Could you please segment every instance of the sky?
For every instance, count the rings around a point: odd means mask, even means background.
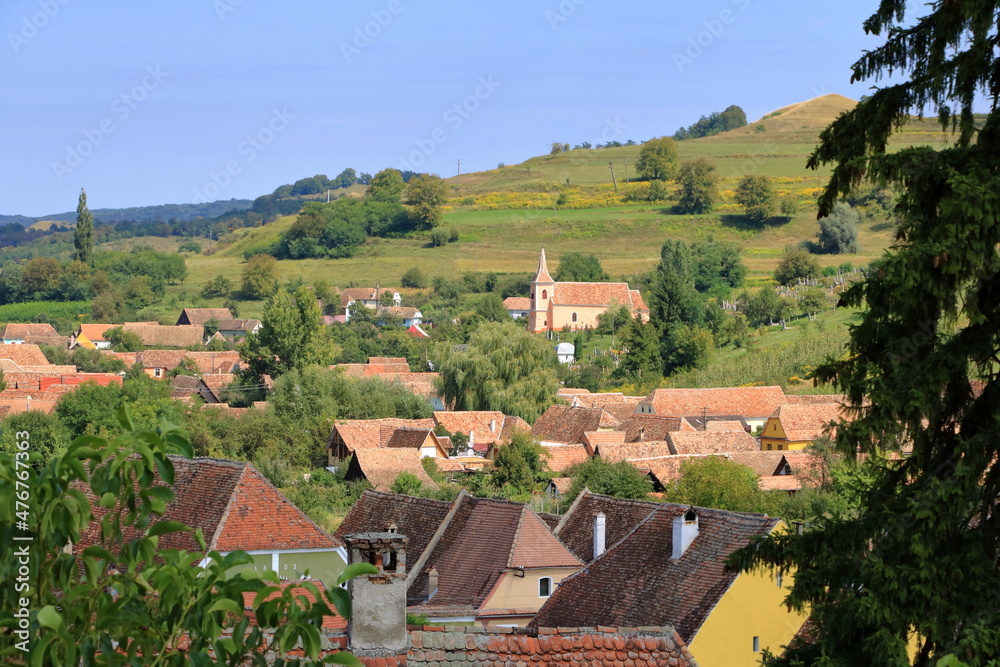
[[[625,0],[520,0],[432,3],[397,0],[266,2],[262,0],[4,0],[0,14],[0,213],[37,216],[75,210],[79,188],[86,187],[90,209],[255,198],[287,183],[320,173],[333,177],[347,167],[372,174],[387,167],[449,175],[488,169],[547,153],[551,142],[641,141],[668,134],[732,103],[743,107],[751,121],[783,106],[833,92],[858,99],[872,84],[850,84],[851,64],[880,41],[863,33],[862,23],[878,4],[873,0],[832,3],[754,0],[653,1]]]

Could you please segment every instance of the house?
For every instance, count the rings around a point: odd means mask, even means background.
[[[409,538],[406,581],[407,612],[426,615],[433,624],[524,625],[564,579],[580,569],[583,563],[553,536],[547,524],[527,505],[507,501],[472,497],[462,490],[454,501],[437,501],[366,491],[350,510],[335,535],[343,539],[350,534],[390,529]]]
[[[398,383],[412,393],[427,400],[433,409],[438,410],[444,409],[444,405],[439,396],[435,384],[439,374],[435,372],[411,372],[407,358],[392,358],[370,357],[366,364],[355,363],[331,365],[330,369],[342,369],[345,374],[350,377],[362,377],[377,378],[389,383]]]
[[[559,363],[564,364],[572,364],[575,358],[575,347],[573,343],[562,341],[555,346],[556,355]]]
[[[156,521],[178,521],[203,533],[208,551],[217,550],[223,555],[238,550],[247,551],[254,563],[241,568],[275,571],[282,579],[299,579],[307,575],[322,580],[328,588],[337,585],[335,581],[346,565],[346,554],[341,541],[325,532],[294,505],[250,464],[213,458],[187,458],[171,456],[175,475],[174,500],[167,503],[164,512]],[[101,522],[108,510],[100,505],[88,488],[81,485],[80,489],[90,498],[95,517],[73,547],[76,552],[100,543]],[[192,532],[172,532],[160,536],[160,548],[201,551]],[[137,534],[130,526],[123,535],[127,541]]]
[[[404,327],[409,328],[412,326],[419,326],[422,322],[422,314],[419,309],[414,307],[402,306],[391,306],[391,307],[379,309],[379,314],[384,313],[401,320]]]
[[[552,405],[542,414],[532,427],[531,431],[533,436],[542,443],[567,444],[575,444],[584,442],[584,434],[590,432],[613,431],[620,427],[620,422],[612,417],[600,408],[571,407],[564,405]]]
[[[656,389],[640,401],[636,409],[636,413],[679,417],[690,415],[707,415],[741,416],[752,429],[761,426],[787,398],[780,386],[757,387],[689,388]]]
[[[597,317],[612,307],[627,306],[633,317],[639,316],[644,322],[649,321],[649,311],[638,290],[630,289],[628,283],[566,282],[555,282],[548,272],[544,248],[540,252],[538,268],[531,284],[528,330],[533,333],[556,331],[568,326],[572,331],[597,327]]]
[[[760,442],[760,450],[801,450],[819,438],[832,433],[832,425],[845,417],[841,403],[819,403],[817,404],[792,404],[779,406],[767,420],[761,433]]]
[[[436,423],[431,419],[418,419],[412,420],[391,418],[367,420],[343,420],[335,424],[327,443],[328,461],[331,467],[351,458],[355,450],[367,448],[382,448],[386,446],[397,428],[433,429]]]
[[[789,572],[735,572],[726,567],[727,556],[753,539],[784,528],[781,520],[764,515],[732,512],[674,504],[618,499],[583,491],[560,521],[554,533],[587,567],[563,581],[533,619],[528,627],[558,626],[571,627],[668,625],[674,627],[701,667],[726,667],[759,664],[764,649],[779,654],[807,619],[807,614],[789,611],[783,601],[794,576]]]
[[[397,447],[373,448],[357,448],[352,454],[344,477],[345,481],[365,480],[376,490],[389,492],[397,478],[404,472],[412,474],[425,486],[431,489],[437,489],[437,484],[428,476],[421,463],[422,458],[421,449],[405,446],[400,442]]]
[[[217,333],[227,340],[233,340],[238,341],[244,339],[248,335],[256,332],[261,328],[262,324],[260,320],[254,319],[245,319],[230,318],[218,320],[218,326]]]
[[[376,310],[384,305],[387,295],[391,295],[391,305],[397,307],[401,306],[401,296],[396,288],[380,288],[377,284],[372,288],[347,288],[342,290],[340,306],[345,317],[345,321],[349,321],[351,304],[358,303],[369,309]]]
[[[120,353],[106,352],[107,355],[118,359],[125,363],[127,369],[137,364],[141,364],[146,374],[151,377],[158,379],[166,378],[168,373],[179,366],[187,354],[186,350],[145,350],[140,352],[124,352]]]
[[[504,299],[503,304],[512,319],[528,319],[531,309],[531,299],[527,297],[511,297]]]
[[[589,458],[589,454],[586,445],[582,444],[550,445],[542,445],[547,457],[543,458],[543,464],[550,470],[554,472],[562,472],[577,464],[584,462]]]
[[[64,348],[68,347],[68,337],[61,336],[49,323],[8,323],[0,333],[0,340],[4,344],[22,344],[26,343],[39,345],[44,344]]]
[[[104,338],[104,332],[109,329],[120,325],[98,324],[80,324],[78,329],[71,338],[70,343],[71,349],[77,346],[83,347],[87,349],[94,349],[103,350],[112,348],[111,342]]]
[[[204,325],[211,320],[214,319],[220,322],[224,320],[231,320],[235,317],[228,308],[184,308],[181,313],[175,325]]]
[[[58,368],[64,372],[71,368],[71,372],[75,372],[76,368],[72,366],[68,367],[63,366],[55,367],[45,356],[38,345],[27,343],[2,343],[0,347],[0,366],[5,372],[12,371],[19,371],[28,372],[54,369]]]
[[[441,625],[407,626],[407,599],[414,571],[419,571],[421,555],[427,553],[426,542],[413,549],[414,540],[399,531],[395,521],[383,522],[384,515],[372,522],[358,521],[360,525],[383,526],[384,532],[343,533],[343,538],[351,565],[362,563],[375,564],[375,573],[358,575],[346,585],[353,611],[346,628],[338,617],[325,616],[318,632],[319,658],[327,662],[346,662],[334,656],[347,648],[364,667],[464,665],[587,665],[591,667],[620,667],[624,665],[661,665],[673,667],[696,667],[693,657],[676,631],[672,627],[592,628],[526,628]],[[301,584],[288,582],[297,598],[303,590],[299,604],[309,604],[315,594]],[[535,570],[525,568],[519,582],[524,584]],[[225,641],[232,631],[226,628],[219,639]],[[245,608],[254,601],[244,598]]]
[[[516,431],[530,432],[530,426],[520,417],[506,415],[498,411],[435,411],[433,417],[436,425],[443,427],[450,433],[461,433],[469,437],[468,448],[478,455],[488,455],[489,447],[508,444]]]
[[[760,448],[757,441],[754,437],[742,430],[736,431],[680,431],[668,433],[666,439],[675,455],[716,454],[728,454],[736,452],[758,452]]]
[[[121,327],[124,331],[130,331],[138,335],[145,347],[174,347],[183,348],[204,345],[204,327],[200,325],[183,325],[175,326],[161,325],[156,322],[127,322],[123,324],[81,324],[71,341],[71,347],[79,346],[85,348],[103,350],[111,348],[111,342],[104,337],[108,330]]]
[[[668,435],[682,430],[683,421],[679,418],[654,415],[633,413],[621,418],[621,424],[618,429],[625,433],[623,442],[663,441],[667,439]],[[603,409],[607,411],[615,406],[609,406]]]
[[[240,358],[239,351],[189,351],[185,352],[185,358],[191,360],[197,368],[199,373],[205,374],[224,373],[234,373],[240,369]]]

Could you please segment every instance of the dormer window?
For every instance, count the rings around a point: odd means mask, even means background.
[[[552,577],[540,577],[538,584],[539,597],[544,598],[551,596],[552,588]]]

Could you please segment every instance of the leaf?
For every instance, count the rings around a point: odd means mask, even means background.
[[[356,657],[352,654],[346,651],[342,651],[326,656],[322,661],[323,663],[332,664],[347,665],[351,667],[363,667],[363,663]]]
[[[91,557],[108,562],[113,561],[113,557],[111,553],[102,547],[96,545],[92,545],[85,548],[81,554],[85,557]]]
[[[37,618],[38,622],[43,626],[55,630],[59,630],[63,624],[63,620],[54,606],[50,605],[46,605],[38,611]]]
[[[209,613],[217,611],[225,611],[243,615],[244,610],[240,605],[233,600],[228,598],[220,598],[214,602],[208,610]]]
[[[350,595],[346,590],[338,587],[327,591],[327,597],[334,605],[338,614],[345,619],[350,618],[352,609]]]
[[[159,521],[151,527],[147,533],[147,537],[153,537],[167,533],[178,532],[185,532],[193,530],[183,523],[178,521],[168,521]]]
[[[106,492],[100,497],[99,505],[102,507],[110,508],[114,506],[117,500],[117,498],[114,493],[110,492]]]
[[[342,584],[355,577],[361,575],[376,575],[380,572],[374,566],[368,563],[355,563],[346,567],[340,575],[337,580],[338,585]]]
[[[134,432],[136,429],[127,406],[122,405],[117,414],[117,418],[119,422],[127,431]]]

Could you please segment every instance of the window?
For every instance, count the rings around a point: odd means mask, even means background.
[[[578,321],[578,316],[576,312],[573,312],[572,315],[572,322],[575,323]]]
[[[776,581],[777,587],[781,588],[783,583],[783,574],[779,571],[776,576]]]
[[[552,581],[551,577],[541,577],[538,583],[539,597],[548,597],[551,595],[552,585]]]
[[[162,376],[162,369],[160,368],[155,368],[154,371],[154,377],[158,378]]]
[[[543,288],[542,295],[542,300],[547,299],[547,290],[544,290]]]
[[[756,653],[760,651],[760,645],[759,636],[754,636],[753,639],[753,652]]]

